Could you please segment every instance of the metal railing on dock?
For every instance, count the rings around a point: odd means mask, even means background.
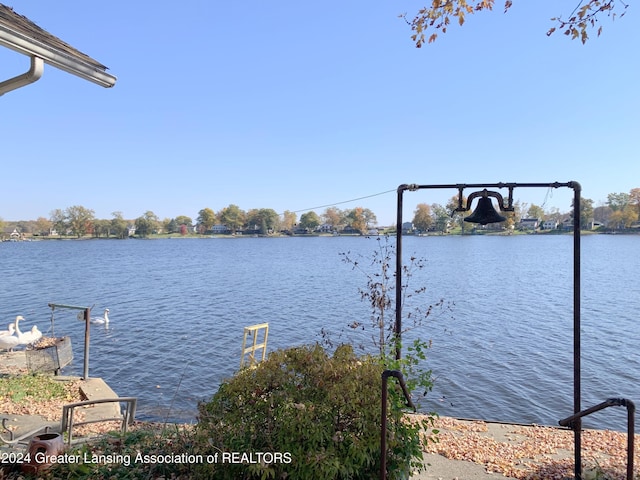
[[[73,428],[78,426],[95,423],[114,421],[121,421],[121,432],[126,433],[128,426],[133,424],[137,405],[137,397],[119,397],[110,399],[98,399],[90,400],[68,404],[63,407],[63,411],[61,425],[61,432],[67,432],[68,436],[67,440],[69,445],[72,445]],[[93,419],[81,421],[74,421],[74,414],[76,409],[81,409],[87,407],[94,407],[98,404],[113,403],[119,405],[123,403],[126,405],[123,413],[114,417]]]
[[[411,400],[410,395],[405,383],[404,378],[401,372],[397,370],[385,370],[382,374],[382,387],[381,422],[380,472],[380,480],[386,480],[386,447],[387,425],[387,408],[388,390],[387,392],[388,378],[391,376],[397,378],[399,384],[402,390],[406,400],[406,405],[416,411],[416,407]]]
[[[631,400],[622,398],[611,398],[601,403],[570,416],[559,421],[559,425],[571,428],[576,432],[575,452],[576,456],[575,475],[577,480],[582,477],[581,470],[581,448],[580,435],[581,423],[580,419],[585,416],[611,406],[623,406],[627,408],[627,467],[626,480],[633,480],[634,460],[634,456],[635,404]]]

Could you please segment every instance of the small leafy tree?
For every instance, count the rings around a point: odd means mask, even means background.
[[[451,307],[442,299],[432,305],[421,305],[416,298],[427,291],[425,286],[411,288],[411,278],[415,272],[425,267],[425,261],[412,256],[408,265],[402,266],[402,277],[404,281],[400,298],[403,307],[410,303],[412,308],[404,311],[403,328],[402,332],[396,332],[394,303],[391,296],[395,290],[395,276],[393,267],[396,253],[395,246],[390,243],[388,236],[375,238],[379,245],[369,260],[360,255],[355,257],[348,253],[342,253],[344,262],[352,265],[354,270],[360,271],[367,279],[367,287],[360,290],[361,299],[369,304],[371,308],[370,326],[374,332],[371,337],[374,345],[377,349],[380,363],[384,369],[401,371],[409,392],[421,391],[423,397],[432,389],[431,370],[422,369],[430,343],[417,337],[408,348],[404,357],[396,358],[396,352],[402,349],[401,338],[403,334],[423,326],[436,309],[445,310]],[[405,440],[404,446],[411,460],[405,464],[389,464],[390,471],[401,472],[408,475],[410,467],[419,470],[423,469],[422,456],[422,434],[433,426],[436,415],[433,411],[417,422],[407,422],[403,413],[406,407],[406,400],[402,391],[390,384],[390,421],[395,432],[400,432]],[[356,321],[349,324],[349,328],[367,330],[367,324]],[[330,333],[323,331],[324,338],[330,343]],[[433,441],[434,437],[425,437],[426,441]],[[414,404],[419,403],[413,394]]]
[[[367,280],[366,288],[359,289],[361,299],[369,304],[371,313],[370,320],[375,333],[370,336],[381,358],[389,357],[396,346],[394,342],[395,330],[395,311],[392,296],[395,291],[395,274],[394,270],[396,246],[391,244],[388,235],[374,238],[378,244],[371,257],[367,258],[362,255],[353,255],[349,252],[339,254],[343,257],[343,262],[352,265],[353,269],[363,274]],[[431,305],[421,305],[416,297],[427,292],[425,286],[413,288],[411,282],[414,273],[425,268],[425,260],[412,256],[408,265],[402,266],[402,275],[403,281],[401,298],[404,318],[403,323],[403,329],[400,335],[426,325],[427,319],[437,310],[444,311],[451,307],[442,299]],[[359,321],[353,321],[348,326],[353,329],[366,330],[367,325]],[[323,330],[323,335],[328,345],[332,343],[330,331]],[[362,350],[367,348],[361,344]]]

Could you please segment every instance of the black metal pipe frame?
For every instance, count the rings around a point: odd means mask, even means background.
[[[83,318],[85,322],[84,348],[84,352],[83,375],[82,379],[85,380],[89,378],[89,358],[90,336],[90,317],[91,307],[77,306],[70,305],[49,303],[48,306],[52,309],[52,313],[57,308],[74,309],[83,311]]]
[[[386,443],[387,421],[387,405],[388,393],[387,389],[388,379],[391,376],[397,378],[404,395],[407,402],[406,405],[416,411],[416,408],[412,401],[408,390],[404,381],[404,378],[401,372],[397,370],[385,370],[382,374],[381,426],[380,469],[380,480],[386,480]]]
[[[625,406],[627,409],[627,472],[626,476],[627,480],[633,480],[634,460],[634,443],[635,427],[634,423],[635,409],[635,405],[633,401],[623,398],[611,398],[599,404],[579,412],[571,416],[559,421],[559,425],[575,428],[575,423],[580,421],[581,418],[585,416],[611,406]]]
[[[511,191],[515,188],[555,188],[566,187],[574,189],[573,212],[573,238],[574,252],[573,267],[574,275],[573,310],[574,396],[574,414],[580,413],[581,407],[581,378],[580,301],[580,280],[581,276],[580,267],[580,211],[581,185],[573,180],[568,182],[534,183],[506,183],[502,182],[490,184],[435,184],[431,185],[405,184],[400,185],[397,190],[396,250],[396,278],[395,321],[394,334],[396,345],[396,359],[401,359],[402,305],[402,251],[403,195],[405,191],[415,191],[421,189],[457,189],[461,194],[464,189],[489,188],[507,188]],[[581,460],[581,419],[577,418],[573,423],[575,448],[575,479],[582,479]]]

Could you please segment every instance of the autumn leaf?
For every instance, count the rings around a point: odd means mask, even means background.
[[[583,29],[581,33],[581,41],[584,45],[588,39],[588,35],[586,29]]]
[[[493,10],[495,0],[431,0],[429,6],[421,8],[411,22],[407,20],[406,15],[402,15],[413,31],[421,34],[412,38],[419,48],[425,43],[425,38],[422,33],[430,29],[445,33],[451,15],[457,17],[460,27],[466,22],[466,14],[471,14],[484,10]],[[553,16],[550,20],[558,25],[550,28],[546,32],[549,37],[558,30],[573,39],[580,38],[583,44],[589,38],[587,29],[596,27],[596,23],[603,15],[607,15],[611,20],[624,15],[628,5],[622,0],[582,0],[569,16],[568,20],[564,20],[559,16]],[[505,14],[512,6],[512,0],[505,0],[504,7]],[[432,43],[437,38],[437,34],[432,34],[429,38],[428,43]],[[603,27],[597,27],[597,35],[600,36]]]

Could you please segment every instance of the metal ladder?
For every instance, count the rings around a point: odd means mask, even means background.
[[[244,334],[240,364],[241,369],[244,365],[246,355],[248,359],[249,367],[253,367],[259,363],[255,355],[255,351],[262,349],[262,356],[261,361],[265,361],[269,324],[267,323],[263,323],[250,326],[244,328]],[[248,347],[246,346],[247,338],[250,333],[252,336],[252,345]],[[264,331],[263,342],[258,343],[259,331]]]

